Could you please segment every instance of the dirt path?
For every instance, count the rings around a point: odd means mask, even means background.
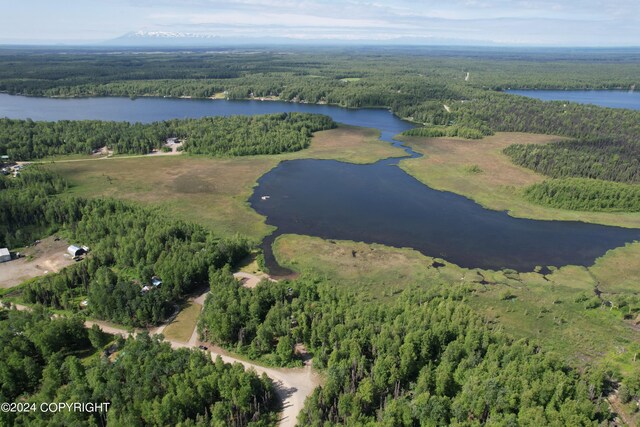
[[[251,288],[255,288],[262,280],[266,279],[274,282],[277,280],[272,279],[267,275],[263,273],[261,274],[254,274],[243,272],[237,272],[233,274],[236,279],[240,281],[244,287]]]
[[[23,165],[45,163],[71,163],[76,162],[97,161],[101,161],[113,159],[128,159],[139,158],[154,157],[163,156],[182,155],[183,151],[173,150],[175,151],[167,152],[157,151],[142,155],[116,156],[112,156],[112,155],[94,158],[73,159],[59,160],[50,161],[44,162],[39,161],[21,162]]]
[[[467,72],[464,80],[467,81],[469,81],[470,75],[470,74],[471,73]]]
[[[269,368],[238,358],[222,349],[217,347],[210,347],[208,351],[213,361],[219,356],[226,363],[240,363],[247,369],[252,369],[259,375],[266,374],[273,381],[276,393],[282,407],[282,411],[279,418],[278,427],[295,427],[297,417],[303,408],[306,398],[322,383],[321,378],[312,368],[310,363],[302,368]],[[105,332],[127,338],[144,330],[140,329],[132,332],[105,322],[96,320],[86,320],[85,327],[90,328],[94,325],[97,325]],[[164,339],[175,349],[182,348],[197,348],[201,345],[208,345],[199,341],[197,337],[197,326],[193,331],[188,342]],[[18,304],[11,304],[17,309],[23,311],[28,311],[32,308]],[[164,328],[153,328],[149,331],[152,335],[160,333]],[[204,298],[206,293],[196,299]]]
[[[624,406],[620,400],[618,394],[618,390],[614,390],[606,399],[615,414],[625,425],[630,426],[637,426],[637,417],[628,413]]]
[[[449,113],[451,112],[451,111],[450,107],[445,104],[443,104],[444,109]]]

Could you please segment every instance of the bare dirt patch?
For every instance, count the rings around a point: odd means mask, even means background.
[[[0,264],[0,288],[7,288],[16,286],[28,279],[46,274],[58,272],[63,268],[75,262],[66,252],[68,245],[67,241],[61,240],[56,241],[52,236],[43,240],[38,244],[25,249],[22,253],[26,256],[25,257]]]

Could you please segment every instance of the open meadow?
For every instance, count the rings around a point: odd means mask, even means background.
[[[281,161],[305,158],[332,159],[355,163],[371,163],[383,158],[405,155],[404,151],[378,139],[379,135],[377,130],[344,126],[335,129],[318,132],[313,136],[310,147],[302,151],[278,155],[217,158],[184,155],[176,156],[134,156],[127,158],[94,159],[52,162],[47,165],[51,170],[60,173],[72,186],[66,194],[83,197],[109,197],[139,202],[144,204],[158,207],[172,217],[201,224],[224,236],[240,233],[258,241],[270,232],[270,227],[264,224],[264,219],[250,208],[247,201],[258,178],[273,168]]]

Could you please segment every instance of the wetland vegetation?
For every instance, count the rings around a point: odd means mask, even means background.
[[[106,421],[116,424],[235,423],[240,426],[274,424],[273,387],[269,380],[219,362],[210,364],[197,352],[170,350],[168,345],[147,336],[114,341],[83,328],[79,318],[52,318],[38,307],[41,303],[66,316],[88,316],[141,327],[162,322],[179,306],[188,307],[179,317],[192,325],[200,306],[184,303],[190,292],[206,283],[212,287],[198,322],[203,339],[272,366],[297,366],[310,356],[325,380],[307,401],[298,423],[316,426],[366,424],[407,425],[451,424],[594,425],[611,422],[615,416],[607,402],[619,397],[626,419],[633,419],[640,394],[637,327],[639,313],[640,245],[632,242],[604,253],[591,265],[539,266],[529,272],[459,267],[442,256],[380,245],[294,235],[280,236],[273,245],[278,262],[298,274],[277,282],[264,281],[252,290],[233,279],[231,269],[273,230],[247,203],[257,180],[285,160],[326,159],[362,164],[396,165],[428,186],[466,196],[489,208],[528,218],[586,222],[640,229],[637,201],[639,112],[560,102],[544,102],[498,92],[504,88],[625,89],[637,85],[638,52],[604,52],[423,50],[381,49],[232,53],[179,52],[170,54],[20,52],[4,49],[1,54],[0,83],[3,92],[47,97],[144,96],[251,99],[246,108],[254,108],[260,98],[293,101],[284,105],[264,100],[262,109],[284,109],[273,116],[168,120],[143,118],[139,124],[105,121],[44,122],[1,118],[0,153],[16,160],[44,159],[42,166],[29,165],[17,178],[0,176],[0,246],[17,247],[54,233],[91,246],[91,254],[84,261],[1,292],[3,300],[36,305],[34,314],[0,311],[0,348],[8,362],[0,400],[17,397],[29,401],[64,400],[77,395],[112,400],[115,409]],[[359,124],[380,130],[337,126],[324,116],[308,116],[308,102],[352,107],[384,107],[420,127],[390,123],[385,111],[372,110]],[[161,146],[168,137],[184,137],[186,155],[95,158],[89,152],[106,146],[121,154],[143,154]],[[89,420],[22,416],[5,422],[85,422]],[[107,386],[126,377],[140,379],[130,389],[116,390]],[[380,140],[402,133],[398,137],[415,155]],[[140,289],[157,274],[163,285],[143,295]],[[362,111],[334,112],[328,105],[317,105],[318,112],[348,116]],[[106,344],[118,347],[114,358],[99,357]],[[188,335],[175,324],[166,334]],[[52,331],[71,340],[51,340]]]

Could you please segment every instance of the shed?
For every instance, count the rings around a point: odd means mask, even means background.
[[[0,248],[0,263],[9,261],[11,260],[11,256],[9,251],[8,248]]]
[[[86,251],[81,247],[76,245],[72,245],[67,248],[67,252],[72,256],[74,257],[83,255]]]
[[[162,286],[162,281],[159,277],[155,276],[154,275],[151,279],[151,282],[154,287],[159,287],[161,284]]]

